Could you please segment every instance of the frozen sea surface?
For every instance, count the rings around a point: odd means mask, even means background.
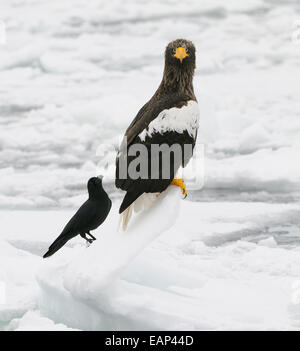
[[[121,242],[114,239],[117,222],[117,203],[113,207],[112,214],[104,225],[95,232],[98,240],[88,249],[80,238],[75,239],[50,259],[41,261],[41,256],[45,251],[53,237],[71,215],[72,211],[1,211],[0,216],[4,228],[9,228],[0,242],[1,281],[6,282],[6,304],[0,305],[0,316],[2,328],[6,330],[42,329],[121,330],[158,329],[162,330],[179,329],[195,330],[204,329],[238,329],[283,330],[300,329],[299,277],[300,265],[299,226],[300,204],[268,204],[256,202],[227,202],[199,203],[180,200],[178,196],[177,204],[180,214],[172,227],[156,238],[161,224],[160,212],[145,220],[146,228],[134,233],[139,240],[134,241],[131,232],[124,234]],[[167,205],[159,208],[172,220],[176,216]],[[146,246],[144,240],[145,236],[153,240]],[[154,229],[148,224],[149,220],[157,224]]]
[[[298,301],[300,224],[300,104],[299,93],[300,71],[300,46],[291,40],[294,29],[293,25],[300,17],[300,5],[295,1],[256,0],[238,1],[150,1],[35,1],[5,0],[0,4],[0,20],[6,24],[7,44],[0,46],[0,217],[0,280],[6,284],[7,304],[0,304],[0,328],[12,330],[37,329],[63,329],[124,328],[125,321],[131,329],[145,328],[226,329],[300,329],[300,306]],[[197,47],[197,66],[194,84],[201,111],[201,120],[198,141],[205,149],[205,188],[190,193],[189,200],[182,202],[179,218],[172,228],[153,241],[128,266],[111,289],[110,310],[96,314],[94,325],[60,319],[54,312],[43,308],[50,289],[41,290],[41,255],[85,197],[85,183],[89,177],[101,173],[106,174],[106,186],[117,207],[120,195],[113,187],[113,163],[119,138],[144,102],[150,98],[160,82],[163,68],[163,50],[168,42],[179,37],[191,39]],[[74,239],[64,250],[66,263],[79,250],[84,250],[80,239]],[[58,303],[64,301],[54,294],[65,292],[57,286],[52,298]],[[84,310],[80,304],[76,313],[85,317]],[[154,325],[146,324],[147,315],[153,317]],[[181,306],[176,315],[170,314],[174,306]],[[94,301],[94,310],[100,306]],[[101,227],[96,234],[101,236]]]

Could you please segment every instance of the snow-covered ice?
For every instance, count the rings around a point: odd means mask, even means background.
[[[28,230],[23,231],[22,226],[29,227],[38,212],[6,212],[3,221],[16,220],[11,229],[14,235],[7,239],[7,248],[1,250],[4,262],[9,258],[15,261],[7,272],[9,285],[14,294],[9,296],[8,305],[0,308],[3,325],[7,329],[20,328],[19,319],[22,329],[33,327],[38,315],[53,322],[53,324],[40,324],[50,329],[61,324],[72,329],[97,330],[186,329],[299,329],[300,323],[298,315],[299,303],[294,303],[298,293],[294,286],[300,274],[300,248],[297,244],[297,227],[300,211],[300,204],[288,204],[248,202],[191,202],[178,199],[176,203],[180,202],[180,214],[172,227],[163,234],[155,239],[151,230],[145,233],[153,241],[134,258],[134,250],[141,247],[133,242],[115,263],[96,253],[103,253],[101,242],[114,241],[113,235],[126,235],[126,233],[115,233],[117,225],[114,207],[112,215],[102,228],[95,231],[99,241],[87,248],[80,238],[76,239],[50,259],[42,261],[40,257],[51,241],[54,226],[58,229],[72,212],[42,211],[37,226],[31,225],[32,237],[31,245],[27,242]],[[112,259],[119,252],[119,248],[126,247],[127,242],[118,242],[119,247],[106,245],[112,252]],[[53,224],[44,230],[41,239],[39,226],[46,221]],[[37,314],[36,318],[23,317],[28,309]],[[113,270],[109,276],[112,280],[108,281],[103,273],[107,269]],[[150,213],[152,219],[157,223],[157,214]],[[140,244],[145,245],[145,239],[141,238]],[[32,297],[28,303],[24,296]],[[161,211],[169,202],[159,207]],[[14,306],[14,314],[9,306]]]
[[[299,93],[300,71],[300,46],[295,44],[300,16],[300,5],[295,1],[260,0],[228,1],[213,0],[205,3],[194,0],[115,1],[83,0],[66,1],[4,0],[0,6],[0,19],[6,26],[6,45],[0,40],[0,153],[0,290],[0,329],[8,330],[183,329],[300,329],[300,162],[300,104]],[[117,209],[120,197],[113,184],[115,150],[126,128],[144,102],[152,95],[160,81],[163,68],[163,51],[168,41],[182,36],[193,41],[197,49],[197,66],[194,83],[200,109],[200,127],[197,141],[205,146],[205,187],[191,192],[187,200],[176,200],[178,214],[167,206],[159,219],[154,213],[138,224],[134,237],[142,227],[139,241],[116,240],[124,251],[114,265],[108,263],[119,251],[105,252],[105,240],[112,240],[109,234],[116,235]],[[80,238],[76,238],[49,260],[43,261],[41,256],[86,196],[86,180],[100,173],[105,174],[105,185],[114,202],[114,209],[105,224],[96,231],[97,241],[87,249]],[[165,232],[153,229],[159,224],[163,227],[172,216],[178,220]],[[150,235],[143,238],[142,230]]]

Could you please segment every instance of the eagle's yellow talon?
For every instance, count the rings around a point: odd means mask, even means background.
[[[182,178],[174,178],[171,183],[171,185],[174,185],[180,187],[182,190],[182,194],[184,195],[184,199],[187,195],[187,192],[186,187]]]

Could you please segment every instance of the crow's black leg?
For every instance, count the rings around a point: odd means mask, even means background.
[[[96,240],[96,239],[88,230],[87,234],[94,240]]]
[[[87,238],[85,233],[81,233],[80,236],[86,240],[87,242],[91,243],[94,241],[91,239]]]

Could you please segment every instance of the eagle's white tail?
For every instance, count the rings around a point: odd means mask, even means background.
[[[123,231],[126,231],[129,222],[132,216],[133,211],[136,213],[141,212],[149,208],[157,198],[157,194],[153,193],[144,193],[131,204],[121,215],[119,226],[122,221],[122,227]]]
[[[130,219],[132,215],[132,210],[133,204],[131,205],[121,214],[122,222],[122,228],[124,232],[126,230]]]

